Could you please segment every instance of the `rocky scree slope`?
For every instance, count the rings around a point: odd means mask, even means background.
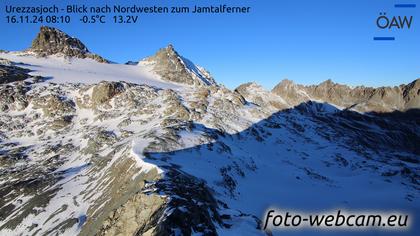
[[[260,223],[267,206],[272,205],[295,209],[303,208],[332,209],[339,207],[357,208],[400,209],[416,213],[420,211],[419,190],[420,121],[417,116],[407,116],[407,109],[417,109],[418,81],[400,87],[403,101],[397,115],[377,112],[392,108],[384,97],[379,95],[380,107],[365,113],[355,112],[356,106],[344,106],[348,101],[342,87],[331,83],[307,88],[289,83],[291,88],[282,90],[279,86],[271,92],[254,83],[245,84],[232,91],[216,84],[203,70],[186,62],[172,47],[168,46],[138,64],[149,63],[161,79],[182,86],[170,88],[120,81],[105,81],[98,83],[54,83],[54,79],[31,76],[32,71],[16,68],[25,66],[15,61],[3,61],[8,70],[16,70],[23,74],[16,81],[1,77],[0,120],[0,234],[18,235],[22,234],[45,235],[184,235],[199,234],[208,235],[277,234],[260,230]]]

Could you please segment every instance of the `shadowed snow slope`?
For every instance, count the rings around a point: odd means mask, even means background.
[[[258,218],[261,219],[267,208],[272,207],[299,212],[326,212],[338,209],[352,211],[360,210],[377,211],[398,211],[408,213],[413,219],[411,231],[399,232],[399,235],[417,235],[420,231],[417,216],[420,212],[419,191],[419,165],[420,121],[407,120],[404,114],[391,118],[382,115],[368,116],[349,111],[342,111],[328,104],[311,102],[301,104],[295,108],[280,111],[240,132],[227,135],[198,124],[193,125],[192,134],[206,133],[212,137],[212,141],[186,149],[173,152],[147,152],[150,161],[160,167],[165,171],[180,170],[205,181],[210,188],[214,190],[219,202],[219,214],[224,216],[229,227],[220,227],[217,232],[221,235],[230,235],[257,234]],[[287,235],[325,235],[326,231],[304,230],[294,232],[289,230]],[[389,235],[385,232],[361,231],[359,235]],[[195,135],[180,134],[181,141]],[[344,232],[340,231],[340,235],[354,235],[354,232]],[[192,208],[187,203],[178,207]],[[245,225],[254,225],[254,231]],[[281,231],[272,233],[282,235]],[[411,112],[419,114],[419,110]]]

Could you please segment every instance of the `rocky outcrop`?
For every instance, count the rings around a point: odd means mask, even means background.
[[[2,60],[0,64],[0,84],[8,83],[17,81],[21,81],[31,77],[28,73],[30,72],[30,70],[22,68],[15,66],[12,65],[10,61],[6,60]]]
[[[51,27],[42,26],[39,33],[33,41],[31,47],[29,51],[33,52],[40,56],[46,56],[59,54],[67,57],[86,58],[90,58],[103,63],[107,63],[108,61],[100,56],[89,52],[88,48],[78,39],[74,38],[59,30]]]
[[[110,102],[112,98],[124,92],[125,90],[125,86],[123,83],[119,82],[105,81],[101,81],[101,82],[92,86],[84,91],[83,92],[82,96],[77,98],[76,102],[80,107],[89,108],[94,108],[96,109],[100,107],[107,108],[111,108]]]
[[[124,86],[122,83],[116,82],[108,82],[104,81],[93,87],[92,96],[92,102],[97,105],[102,104],[109,101],[111,98],[120,93],[124,91]]]
[[[22,84],[18,85],[14,85],[16,86],[8,85],[4,85],[0,86],[0,111],[4,112],[11,111],[17,111],[25,109],[28,105],[28,99],[26,94],[29,89],[29,87]]]
[[[136,235],[140,228],[143,232],[140,235],[158,235],[153,233],[155,229],[156,225],[153,225],[152,221],[153,217],[156,217],[156,212],[163,212],[166,202],[165,198],[157,195],[150,195],[138,193],[124,203],[124,205],[111,213],[108,218],[104,221],[101,229],[97,235],[107,235],[112,236],[119,235],[123,236],[128,235]]]
[[[58,117],[75,112],[75,106],[74,102],[63,97],[61,97],[57,95],[50,95],[52,94],[41,97],[38,97],[33,100],[33,104],[35,109],[41,108],[45,117]]]
[[[176,93],[172,90],[165,90],[163,93],[164,97],[164,101],[167,105],[167,109],[165,109],[164,114],[166,116],[171,116],[171,118],[179,119],[188,121],[190,116],[190,112],[189,111],[181,102]]]
[[[144,227],[138,232],[141,235],[150,231],[152,235],[176,235],[178,231],[182,235],[191,235],[194,233],[199,233],[202,235],[217,235],[215,223],[222,225],[222,220],[218,212],[219,205],[204,181],[174,168],[172,168],[167,171],[167,177],[158,181],[148,188],[156,187],[156,191],[160,191],[171,197],[166,206],[164,211],[158,212],[150,222],[151,224]],[[156,226],[153,221],[157,222],[160,219],[160,223]]]
[[[153,70],[165,80],[178,83],[197,86],[203,86],[216,85],[215,81],[206,70],[193,64],[192,62],[185,58],[181,56],[177,53],[172,45],[168,45],[167,47],[161,49],[153,56],[144,59],[141,63],[145,63],[152,64],[154,69]]]

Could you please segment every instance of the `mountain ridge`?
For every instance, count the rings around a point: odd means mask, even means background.
[[[256,101],[256,97],[252,98],[252,87],[258,86],[261,87],[260,92],[269,99],[274,94],[280,97],[278,100],[286,101],[289,106],[293,106],[309,100],[313,100],[327,102],[336,105],[345,109],[352,109],[361,112],[381,112],[404,111],[420,107],[420,79],[417,79],[407,84],[402,84],[398,86],[385,86],[374,88],[373,87],[359,86],[351,87],[347,85],[335,83],[331,80],[327,80],[317,85],[303,85],[297,84],[290,80],[285,79],[280,82],[270,91],[264,89],[260,86],[254,83],[246,83],[239,86],[234,90],[255,103],[264,103],[259,97],[260,101]]]
[[[351,87],[346,85],[335,83],[330,80],[325,81],[317,85],[312,85],[306,86],[295,84],[290,81],[282,81],[272,89],[272,92],[279,95],[285,94],[292,97],[296,100],[292,104],[301,103],[309,98],[335,104],[346,109],[352,109],[364,112],[372,111],[381,112],[390,112],[396,110],[403,111],[420,107],[420,79],[417,79],[406,85],[402,84],[398,86],[384,86],[375,88],[362,86]]]

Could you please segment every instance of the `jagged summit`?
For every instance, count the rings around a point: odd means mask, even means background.
[[[31,46],[28,50],[37,54],[40,56],[46,56],[58,54],[61,54],[68,57],[86,58],[90,58],[95,60],[99,62],[108,62],[107,60],[98,55],[91,53],[85,45],[78,39],[70,36],[62,31],[52,27],[45,26],[41,26],[40,30],[36,37],[32,42]]]
[[[89,51],[87,48],[79,39],[71,37],[65,33],[55,28],[45,26],[41,26],[40,30],[37,36],[32,43],[31,50],[42,53],[50,54],[54,54],[62,52],[63,53],[74,56],[80,54],[88,53]]]
[[[154,71],[162,77],[162,79],[178,83],[200,86],[204,86],[217,85],[215,81],[207,71],[203,68],[196,65],[189,60],[179,55],[172,44],[170,44],[166,47],[161,49],[154,55],[143,60],[143,62],[149,63],[153,64]]]
[[[301,101],[306,101],[311,99],[305,91],[303,86],[295,83],[294,81],[286,79],[284,79],[271,90],[271,92],[277,95],[282,97],[286,102],[292,106],[293,106],[297,105],[301,103]]]
[[[400,87],[402,88],[403,94],[403,98],[405,102],[406,106],[406,109],[420,108],[420,78],[412,82],[407,85],[401,85]]]

